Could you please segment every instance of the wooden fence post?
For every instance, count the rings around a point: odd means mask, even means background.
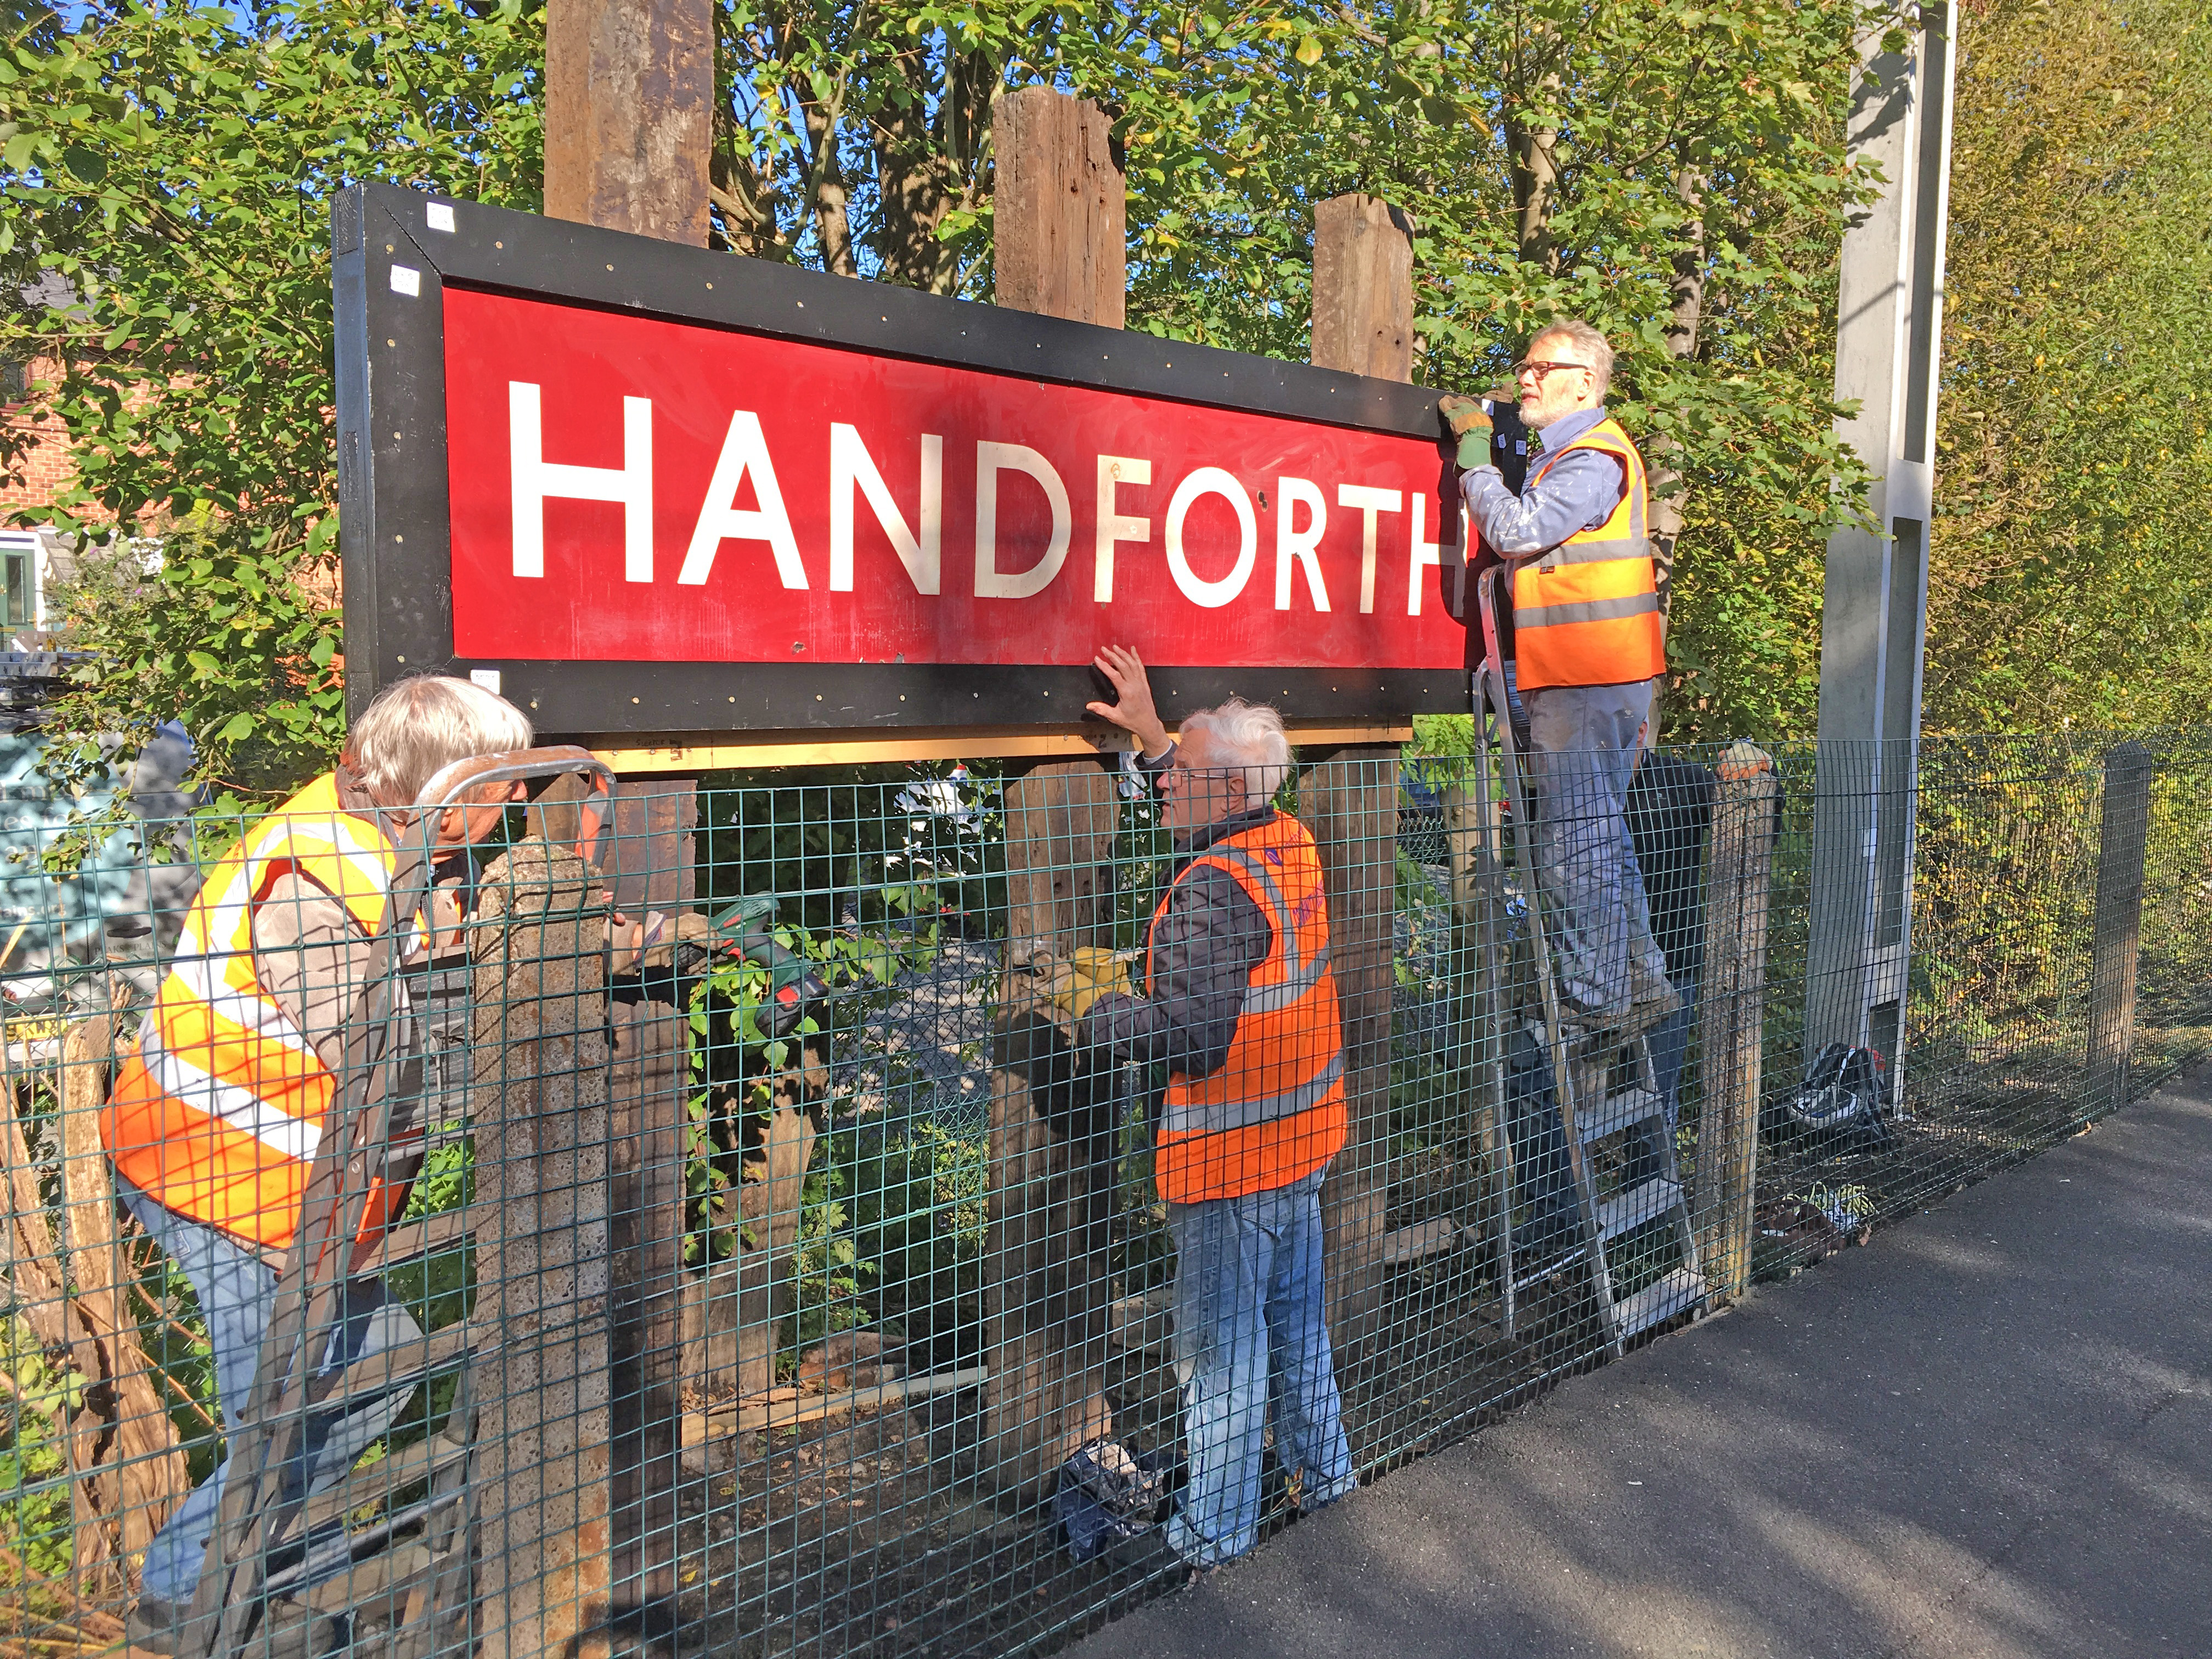
[[[1002,1487],[1027,1488],[1110,1423],[1103,1389],[1109,1294],[1107,1214],[1114,1173],[1110,1144],[1054,1132],[1023,1074],[1001,1066],[993,1079],[986,1338],[992,1359],[984,1468]],[[1119,328],[1126,308],[1125,185],[1107,143],[1111,121],[1095,103],[1034,86],[1006,94],[995,102],[995,298],[1000,306]],[[1113,894],[1109,860],[1121,806],[1115,777],[1096,761],[1038,766],[1006,789],[1008,883],[1008,945],[999,1020],[1003,1042],[1024,1012],[1020,986],[1034,960],[1111,941]]]
[[[1503,1092],[1504,1053],[1486,1037],[1499,1028],[1493,1005],[1499,995],[1495,906],[1486,891],[1491,879],[1482,803],[1469,794],[1470,770],[1486,763],[1479,755],[1466,762],[1459,780],[1443,791],[1442,809],[1451,888],[1455,1018],[1466,1050],[1480,1053],[1480,1065],[1463,1068],[1468,1085],[1455,1138],[1452,1205],[1456,1216],[1474,1212],[1474,1225],[1488,1238],[1510,1229],[1510,1148],[1502,1140],[1498,1105]]]
[[[617,1595],[623,1616],[658,1621],[672,1610],[684,1346],[680,1247],[686,1144],[684,1132],[689,1046],[684,1010],[639,1002],[616,1019],[612,1170],[617,1439],[612,1474]],[[552,216],[702,247],[708,240],[715,53],[714,10],[709,0],[549,0],[545,60],[544,212]],[[697,818],[689,781],[633,781],[616,802],[615,836],[609,862],[618,907],[636,918],[648,907],[672,913],[692,902],[689,831]]]
[[[1706,944],[1698,1012],[1702,1101],[1694,1211],[1709,1291],[1717,1301],[1738,1297],[1750,1282],[1762,1083],[1769,898],[1779,783],[1770,756],[1739,744],[1724,757],[1717,791],[1708,860],[1705,903]]]
[[[1310,360],[1318,367],[1398,381],[1411,381],[1414,346],[1412,222],[1403,212],[1376,198],[1356,193],[1326,199],[1315,208],[1313,307]]]
[[[474,1127],[478,1304],[473,1318],[489,1339],[476,1360],[482,1514],[479,1626],[483,1659],[534,1659],[589,1652],[611,1615],[610,1462],[612,1437],[610,1366],[609,1065],[603,965],[605,915],[583,860],[534,838],[520,842],[486,872],[474,939]]]
[[[715,37],[713,9],[708,0],[549,0],[545,64],[544,208],[547,216],[702,246],[708,241]]]
[[[1327,1296],[1332,1340],[1342,1365],[1358,1363],[1380,1306],[1386,1202],[1398,787],[1397,750],[1394,746],[1346,749],[1310,770],[1300,784],[1300,815],[1317,842],[1322,865],[1346,1049],[1350,1134],[1323,1187]],[[1311,358],[1317,367],[1403,380],[1411,379],[1413,343],[1410,222],[1401,212],[1371,198],[1354,194],[1325,201],[1316,209]]]
[[[2129,1095],[2151,786],[2155,767],[2148,750],[2139,742],[2118,743],[2106,753],[2092,941],[2085,1120],[2125,1105]]]

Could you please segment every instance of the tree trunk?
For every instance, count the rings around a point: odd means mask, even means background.
[[[1663,334],[1669,356],[1679,362],[1691,361],[1698,349],[1707,275],[1706,237],[1703,215],[1705,179],[1699,168],[1685,164],[1676,173],[1675,190],[1686,216],[1673,262],[1670,314]],[[1679,467],[1680,443],[1672,438],[1655,435],[1646,444],[1651,467],[1650,531],[1663,630],[1670,611],[1674,551],[1685,516],[1687,490]]]
[[[804,122],[816,169],[813,215],[824,269],[835,276],[856,276],[858,273],[853,252],[848,210],[848,192],[838,166],[836,153],[837,110],[811,99],[803,106]]]
[[[999,59],[983,52],[960,53],[950,65],[931,112],[930,67],[925,54],[908,52],[896,58],[897,70],[914,88],[915,95],[906,106],[890,113],[879,123],[874,144],[880,203],[877,245],[883,279],[939,295],[953,293],[958,283],[958,262],[938,233],[948,211],[973,205],[983,185],[984,149],[992,131],[991,96],[998,83]]]
[[[1516,210],[1516,238],[1519,259],[1556,272],[1558,259],[1548,229],[1559,176],[1556,154],[1557,128],[1547,125],[1532,128],[1510,121],[1506,127]]]

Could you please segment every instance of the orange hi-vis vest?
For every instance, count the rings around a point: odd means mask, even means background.
[[[257,824],[214,866],[185,920],[172,967],[142,1028],[138,1050],[124,1063],[102,1120],[102,1133],[118,1171],[166,1207],[257,1245],[283,1249],[291,1240],[336,1083],[305,1036],[257,978],[252,938],[253,911],[281,878],[302,873],[337,897],[365,938],[382,923],[397,860],[395,844],[377,823],[340,807],[335,776],[324,776]],[[388,1190],[369,1207],[372,1227],[386,1225],[404,1194]]]
[[[1223,840],[1194,859],[1176,880],[1205,864],[1227,871],[1261,908],[1273,931],[1269,953],[1253,973],[1225,1062],[1213,1075],[1201,1079],[1171,1073],[1156,1150],[1155,1176],[1162,1199],[1176,1204],[1237,1197],[1288,1185],[1326,1164],[1345,1142],[1347,1123],[1345,1068],[1338,996],[1329,962],[1329,935],[1320,862],[1312,836],[1295,817],[1281,816]],[[1169,905],[1164,897],[1152,922],[1154,933]]]
[[[1663,637],[1648,527],[1648,482],[1644,463],[1626,433],[1610,416],[1557,452],[1543,455],[1532,467],[1527,483],[1534,484],[1562,456],[1579,449],[1600,451],[1620,460],[1625,473],[1622,498],[1603,525],[1579,531],[1559,545],[1518,566],[1513,575],[1513,621],[1517,689],[1613,684],[1650,679],[1664,671]]]

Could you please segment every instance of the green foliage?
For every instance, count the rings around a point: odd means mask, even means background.
[[[1937,473],[1939,495],[1931,549],[1927,717],[1931,728],[1960,731],[2082,725],[2103,729],[2202,721],[2212,683],[2212,579],[2201,556],[2201,503],[2212,490],[2212,362],[2200,343],[2212,332],[2212,155],[2203,138],[2212,111],[2212,36],[2201,6],[2184,0],[1997,0],[1962,9]]]
[[[49,750],[48,769],[67,779],[103,775],[112,753],[137,753],[163,719],[179,719],[199,740],[198,769],[220,792],[208,810],[209,827],[234,823],[251,801],[279,795],[333,763],[344,736],[339,619],[327,579],[318,583],[292,555],[195,529],[164,538],[159,570],[143,574],[137,549],[84,556],[77,578],[55,593],[61,643],[91,656],[48,709],[50,728],[69,736]]]
[[[4,1443],[0,1443],[0,1559],[16,1582],[0,1577],[0,1590],[21,1590],[22,1574],[33,1580],[66,1580],[72,1567],[72,1516],[64,1444],[70,1417],[80,1407],[84,1379],[71,1368],[50,1359],[20,1317],[0,1318],[0,1367],[6,1372],[9,1416]]]
[[[800,1357],[830,1334],[868,1323],[869,1315],[860,1300],[865,1282],[876,1277],[877,1264],[860,1257],[843,1197],[847,1185],[844,1172],[825,1155],[817,1157],[802,1188],[800,1222],[791,1269],[792,1316],[783,1327],[788,1340],[779,1364],[787,1375],[796,1367]]]
[[[92,5],[78,27],[47,49],[23,41],[0,56],[0,273],[36,288],[8,322],[7,356],[44,358],[57,367],[41,401],[67,425],[82,483],[62,500],[64,522],[95,533],[154,534],[194,514],[207,514],[253,550],[320,558],[331,543],[333,431],[328,198],[344,182],[377,177],[525,207],[537,205],[540,131],[532,92],[543,54],[541,23],[513,3],[482,10],[441,0],[306,0],[248,9],[132,3]]]
[[[735,0],[720,9],[722,88],[713,167],[718,240],[735,250],[983,298],[990,289],[992,96],[1040,81],[1089,94],[1111,110],[1130,187],[1133,326],[1250,350],[1305,356],[1313,205],[1343,191],[1369,191],[1410,211],[1418,224],[1421,377],[1443,386],[1487,384],[1540,321],[1565,310],[1589,314],[1623,344],[1618,405],[1664,465],[1667,500],[1688,509],[1674,638],[1684,692],[1667,705],[1682,735],[1806,719],[1821,527],[1853,505],[1856,471],[1834,448],[1827,395],[1832,265],[1841,217],[1865,185],[1844,163],[1840,122],[1861,0],[1666,0],[1628,8],[1577,0],[1406,0],[1352,12],[1319,0],[1183,10],[1118,4]],[[38,400],[67,425],[82,472],[63,516],[88,532],[157,535],[191,519],[228,544],[240,584],[326,572],[333,501],[326,204],[340,182],[380,177],[527,209],[539,199],[541,13],[431,1],[300,0],[247,10],[106,3],[65,33],[44,22],[0,53],[0,275],[37,288],[1,326],[0,352],[52,364]],[[133,625],[111,647],[228,665],[185,682],[220,732],[251,713],[218,682],[277,687],[273,728],[224,738],[242,789],[294,783],[328,750],[334,705],[294,689],[282,665],[327,637],[327,621],[303,611],[211,651],[185,622]]]
[[[434,0],[309,0],[245,9],[127,3],[90,5],[73,29],[20,32],[0,52],[0,354],[39,366],[35,403],[65,428],[80,477],[40,518],[100,541],[167,536],[176,543],[159,578],[80,591],[67,641],[101,653],[64,717],[72,732],[139,734],[150,721],[178,714],[201,741],[204,774],[242,795],[280,793],[327,763],[340,735],[328,198],[344,182],[380,178],[528,208],[538,203],[542,14]],[[14,462],[33,428],[15,421],[0,432],[0,461]]]

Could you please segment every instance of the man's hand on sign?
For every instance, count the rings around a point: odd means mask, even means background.
[[[1158,715],[1144,664],[1134,649],[1106,645],[1095,656],[1093,665],[1115,688],[1118,699],[1113,705],[1094,701],[1086,705],[1089,712],[1134,734],[1145,758],[1156,759],[1170,747],[1166,729]]]
[[[1494,423],[1483,399],[1462,395],[1449,395],[1440,399],[1438,410],[1457,446],[1456,464],[1464,470],[1488,465]]]

